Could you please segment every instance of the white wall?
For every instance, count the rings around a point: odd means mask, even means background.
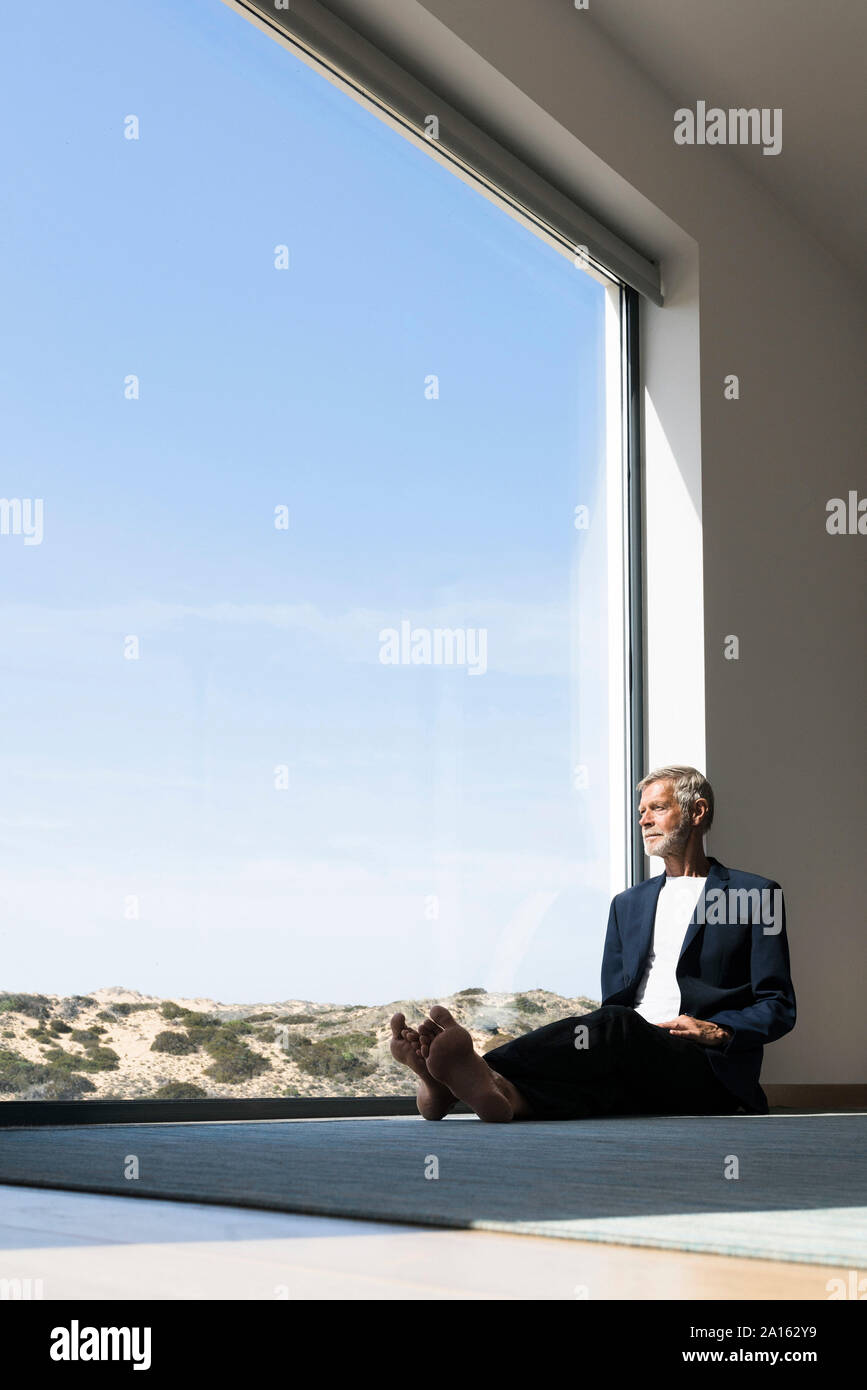
[[[864,537],[827,536],[825,502],[864,482],[864,291],[723,147],[676,147],[672,139],[674,103],[625,58],[569,0],[400,0],[363,0],[365,24],[402,34],[419,71],[471,114],[496,124],[512,146],[589,201],[594,212],[662,261],[669,306],[647,315],[648,391],[658,423],[650,481],[670,470],[671,508],[650,504],[648,546],[657,578],[649,601],[651,755],[699,761],[706,737],[706,768],[718,794],[717,822],[708,848],[724,861],[777,878],[785,889],[800,1023],[766,1054],[765,1081],[863,1081],[867,1042],[865,912],[858,884],[864,820]],[[705,729],[694,639],[704,617]],[[682,667],[687,672],[678,697],[658,673]],[[723,376],[740,375],[741,400],[723,400]],[[723,639],[730,633],[741,639],[738,662],[723,659]],[[697,555],[698,515],[703,517],[702,553]],[[349,11],[361,0],[337,0]]]

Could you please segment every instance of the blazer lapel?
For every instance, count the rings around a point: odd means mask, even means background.
[[[640,886],[643,891],[640,903],[636,905],[638,910],[638,919],[633,939],[632,979],[637,982],[640,978],[646,962],[650,948],[658,900],[665,880],[664,872],[647,880]]]
[[[707,896],[710,891],[721,890],[729,877],[729,872],[727,868],[712,856],[708,856],[709,862],[709,868],[704,890],[687,929],[681,949],[678,963],[706,921],[707,915]],[[699,905],[703,910],[699,914]]]

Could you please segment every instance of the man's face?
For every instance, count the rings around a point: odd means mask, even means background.
[[[645,852],[651,856],[662,856],[680,851],[688,840],[691,827],[689,819],[683,814],[674,794],[673,782],[667,781],[656,781],[644,789],[639,805],[639,822],[644,838]]]

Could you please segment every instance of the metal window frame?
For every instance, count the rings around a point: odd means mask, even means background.
[[[294,51],[303,60],[331,74],[332,78],[378,107],[415,139],[505,194],[509,201],[574,251],[579,247],[591,266],[641,293],[657,305],[663,305],[661,270],[658,263],[616,234],[505,144],[468,117],[426,83],[405,58],[397,62],[361,32],[363,12],[346,21],[339,15],[340,0],[288,0],[278,9],[279,0],[223,0],[230,7]],[[427,135],[425,122],[435,114],[440,126],[435,140]]]
[[[644,569],[644,528],[642,390],[640,342],[640,298],[634,289],[626,287],[623,293],[621,317],[623,341],[622,377],[624,397],[624,447],[627,575],[625,588],[626,604],[627,678],[626,685],[628,742],[626,803],[631,813],[636,785],[646,772],[646,623]],[[631,887],[647,878],[645,849],[636,814],[629,813],[627,820]]]
[[[621,273],[613,277],[621,281],[621,376],[623,399],[623,450],[625,522],[625,569],[626,719],[627,733],[625,798],[628,830],[628,874],[632,885],[646,877],[643,843],[631,807],[633,789],[644,768],[645,734],[645,639],[643,533],[641,375],[639,322],[641,293],[661,304],[657,286],[655,293]],[[414,1096],[310,1097],[214,1098],[183,1100],[0,1101],[0,1129],[37,1126],[74,1127],[84,1124],[187,1123],[223,1121],[299,1120],[333,1118],[353,1119],[417,1114]],[[325,11],[315,0],[293,0],[293,19],[300,21],[309,11]],[[225,0],[233,8],[261,13],[252,0]],[[550,203],[542,211],[543,230],[551,239]],[[538,213],[518,199],[519,206],[532,222],[539,222]],[[610,280],[614,263],[601,261],[597,267]],[[588,231],[583,243],[594,253],[592,238]],[[509,203],[515,202],[509,188],[500,186]],[[485,168],[483,181],[497,184]],[[458,1104],[454,1110],[468,1114],[466,1105]],[[563,227],[554,222],[555,236]]]

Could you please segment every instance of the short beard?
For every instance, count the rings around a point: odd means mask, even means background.
[[[650,842],[646,847],[648,855],[663,857],[680,853],[685,847],[689,839],[692,827],[688,816],[684,814],[680,825],[675,829],[655,842]]]

